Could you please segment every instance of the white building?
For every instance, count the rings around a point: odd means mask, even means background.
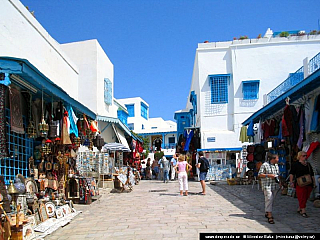
[[[113,90],[114,82],[114,69],[112,63],[96,39],[92,40],[62,44],[60,44],[54,39],[50,35],[20,1],[16,0],[5,0],[0,2],[0,6],[3,12],[0,17],[0,35],[1,39],[0,50],[0,73],[5,73],[10,75],[10,79],[19,85],[23,89],[34,89],[35,97],[41,97],[42,91],[54,101],[62,100],[67,104],[71,104],[76,113],[84,113],[92,119],[97,120],[99,129],[103,129],[102,136],[106,142],[120,142],[128,146],[124,135],[131,136],[129,129],[125,125],[121,123],[117,117],[118,106],[114,102]]]
[[[238,152],[243,144],[239,140],[239,134],[241,123],[253,113],[260,109],[265,104],[263,95],[268,93],[287,78],[289,73],[295,73],[301,66],[306,57],[311,58],[320,51],[320,35],[309,35],[282,37],[268,29],[264,37],[259,39],[249,39],[220,42],[199,43],[196,51],[192,79],[188,101],[185,109],[174,113],[178,126],[178,135],[182,134],[185,127],[195,127],[200,128],[201,142],[201,149],[209,152],[220,151],[225,152],[229,150]]]
[[[166,156],[172,156],[175,152],[175,148],[177,140],[177,126],[175,122],[171,121],[166,121],[159,117],[157,118],[149,118],[149,104],[139,97],[134,98],[118,99],[116,100],[127,108],[127,116],[121,117],[121,114],[126,115],[123,111],[119,116],[119,112],[118,115],[119,119],[125,119],[124,122],[126,121],[129,128],[136,133],[144,137],[148,136],[150,141],[150,150],[157,150],[160,148],[164,152]]]

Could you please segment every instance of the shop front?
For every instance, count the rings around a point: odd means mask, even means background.
[[[246,147],[246,153],[244,157],[247,161],[247,167],[256,172],[266,158],[266,154],[279,154],[279,164],[280,175],[285,182],[288,177],[291,166],[297,159],[297,155],[299,151],[306,151],[308,161],[311,165],[314,171],[317,187],[315,190],[315,197],[320,197],[319,190],[320,162],[320,134],[319,108],[320,86],[320,75],[319,64],[320,54],[318,54],[294,74],[289,77],[285,82],[279,85],[276,89],[269,93],[267,97],[272,99],[268,104],[243,122],[243,126],[245,127],[252,144]],[[293,85],[292,80],[295,80]]]
[[[77,163],[79,148],[93,149],[102,147],[98,132],[95,113],[69,96],[66,92],[52,82],[31,64],[27,60],[1,57],[0,62],[0,157],[1,164],[0,168],[1,200],[3,200],[3,207],[2,212],[8,216],[5,221],[11,221],[8,226],[13,225],[12,232],[23,232],[28,228],[31,232],[37,231],[45,235],[57,228],[66,224],[78,213],[74,208],[72,202],[90,204],[93,197],[98,195],[97,178],[84,172]]]

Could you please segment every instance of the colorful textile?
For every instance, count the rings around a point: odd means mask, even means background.
[[[255,136],[253,127],[254,125],[253,120],[251,120],[248,127],[247,132],[247,136]]]
[[[67,106],[68,115],[70,123],[70,125],[69,134],[73,134],[72,133],[77,137],[78,137],[78,131],[77,124],[76,124],[78,120],[78,119],[75,114],[71,106]]]
[[[243,142],[241,143],[248,142],[249,142],[249,139],[247,133],[247,128],[248,127],[244,126],[242,128],[241,126],[239,141]]]
[[[194,134],[193,130],[189,129],[187,130],[185,130],[184,133],[184,137],[186,138],[186,142],[184,147],[184,151],[189,151],[189,146],[192,138]]]
[[[23,126],[22,112],[21,99],[20,91],[14,88],[11,88],[9,96],[10,102],[10,117],[11,131],[12,131],[19,134],[24,134],[25,132]]]

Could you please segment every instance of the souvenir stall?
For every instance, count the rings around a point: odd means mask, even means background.
[[[2,226],[6,225],[10,228],[12,233],[22,234],[26,231],[33,235],[35,231],[46,234],[69,222],[78,212],[73,208],[71,199],[77,201],[75,196],[79,195],[80,200],[82,195],[84,204],[91,194],[90,185],[94,185],[94,181],[89,181],[80,175],[76,165],[77,149],[82,145],[94,146],[97,133],[90,128],[93,124],[89,116],[96,117],[92,112],[61,91],[64,101],[48,90],[38,85],[34,87],[15,75],[10,76],[11,83],[9,88],[1,82],[8,75],[0,73],[0,181],[1,188],[0,197],[2,219]],[[81,190],[72,188],[70,182],[77,182]],[[78,109],[82,109],[90,115],[85,114]],[[57,89],[56,94],[61,90]]]
[[[176,147],[176,153],[181,154],[187,154],[187,160],[190,165],[192,165],[192,171],[189,172],[189,174],[188,178],[193,180],[196,175],[197,177],[197,170],[196,166],[197,160],[197,149],[200,149],[200,129],[196,127],[188,127],[190,128],[185,128],[183,134],[180,134],[179,138],[178,139],[178,143]]]
[[[248,126],[247,131],[254,133],[250,137],[254,143],[255,148],[258,145],[265,150],[266,153],[279,154],[279,163],[280,175],[283,181],[287,180],[292,163],[297,160],[297,153],[304,150],[307,154],[307,159],[314,171],[317,187],[315,191],[315,197],[320,199],[319,187],[320,165],[320,120],[319,116],[320,106],[320,72],[319,68],[316,72],[303,79],[298,83],[289,91],[283,93],[280,97],[276,98],[263,108],[249,118],[243,123],[244,127]],[[259,163],[253,153],[253,162]],[[291,192],[289,188],[287,193]]]
[[[107,143],[102,147],[102,152],[107,153],[111,156],[109,160],[109,170],[108,178],[114,182],[114,188],[122,189],[121,190],[122,193],[125,189],[132,190],[134,185],[138,183],[137,182],[133,168],[129,166],[129,160],[128,158],[131,154],[131,150],[122,144],[120,143]],[[124,165],[124,155],[126,156],[126,160]],[[102,181],[106,181],[103,178]]]

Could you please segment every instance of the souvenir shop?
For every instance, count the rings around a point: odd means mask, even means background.
[[[30,238],[40,234],[44,236],[69,222],[78,212],[73,208],[73,203],[90,204],[94,196],[98,195],[97,181],[96,176],[83,175],[82,168],[77,169],[77,154],[79,146],[85,146],[89,149],[101,148],[104,142],[99,135],[94,113],[78,102],[73,99],[62,90],[52,83],[45,80],[31,73],[35,78],[25,73],[17,74],[2,72],[0,77],[0,200],[2,217],[1,234],[24,235]]]
[[[240,135],[245,136],[251,144],[243,147],[242,156],[242,161],[239,166],[247,176],[252,177],[257,174],[268,153],[279,155],[279,165],[280,175],[284,181],[287,179],[292,163],[297,160],[297,152],[302,151],[307,152],[307,160],[312,165],[315,175],[317,187],[315,191],[315,197],[320,197],[319,181],[320,173],[320,119],[319,115],[320,107],[320,75],[319,70],[314,73],[295,86],[289,91],[283,94],[255,113],[244,122]]]

